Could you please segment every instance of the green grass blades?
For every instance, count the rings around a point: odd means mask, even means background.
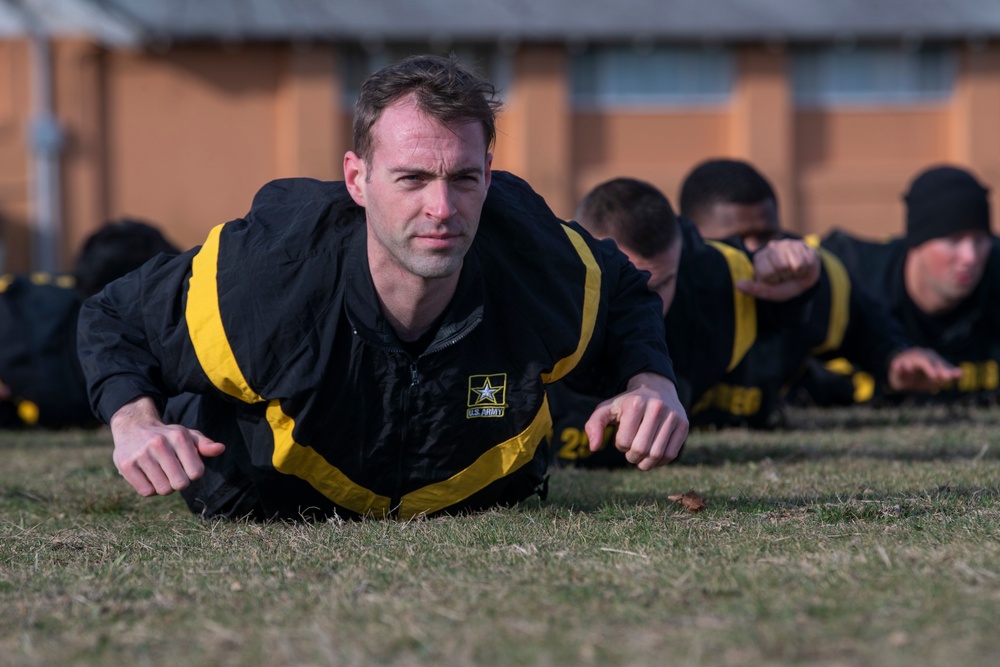
[[[548,500],[471,516],[411,521],[332,522],[301,525],[203,521],[190,515],[179,497],[140,499],[114,471],[108,432],[0,433],[0,663],[7,665],[527,665],[994,665],[1000,648],[1000,409],[790,411],[787,431],[723,430],[691,434],[682,461],[652,472],[553,470]],[[708,506],[696,514],[669,498],[694,490]]]

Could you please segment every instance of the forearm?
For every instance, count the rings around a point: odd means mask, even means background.
[[[182,257],[154,262],[143,267],[140,271],[110,284],[100,293],[85,302],[80,311],[77,335],[79,357],[93,411],[107,423],[119,408],[141,396],[149,397],[161,411],[166,398],[189,388],[184,372],[191,369],[192,354],[181,302],[190,263]]]
[[[140,323],[135,321],[139,315],[120,308],[104,293],[87,301],[81,309],[78,332],[78,348],[81,365],[85,376],[92,407],[101,419],[107,423],[121,406],[142,395],[162,406],[164,399],[159,362],[150,350]]]
[[[885,381],[893,358],[903,351],[911,347],[898,321],[878,302],[859,287],[851,291],[850,319],[839,355],[845,357],[856,366]]]

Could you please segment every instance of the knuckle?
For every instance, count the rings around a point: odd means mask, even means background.
[[[146,448],[150,451],[158,454],[166,452],[170,449],[170,441],[164,434],[157,434],[152,436],[151,436],[147,442]]]

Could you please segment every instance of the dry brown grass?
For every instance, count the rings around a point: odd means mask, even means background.
[[[652,473],[555,470],[548,502],[474,516],[420,521],[264,525],[205,522],[190,516],[177,498],[145,500],[133,494],[112,469],[107,433],[0,434],[0,663],[13,665],[96,664],[174,665],[563,664],[604,665],[993,665],[1000,652],[1000,409],[963,411],[795,412],[788,415],[795,430],[756,433],[737,430],[693,434],[681,463]],[[667,497],[693,489],[707,500],[708,510],[692,515]]]

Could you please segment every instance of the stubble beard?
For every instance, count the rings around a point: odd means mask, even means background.
[[[421,278],[429,280],[448,278],[460,270],[463,264],[466,248],[458,252],[446,254],[417,254],[413,253],[407,258],[401,262],[405,269],[410,273]]]

